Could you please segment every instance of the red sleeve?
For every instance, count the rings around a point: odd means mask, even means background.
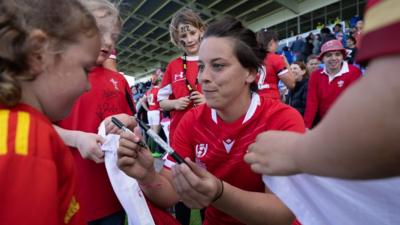
[[[275,115],[276,118],[273,119],[274,123],[274,127],[271,128],[274,130],[287,131],[291,131],[299,133],[304,133],[305,131],[305,126],[304,121],[301,115],[297,110],[282,103],[278,103],[283,106],[282,110],[277,111]]]
[[[162,88],[166,86],[171,84],[172,83],[171,76],[171,70],[172,66],[171,64],[173,63],[169,63],[167,66],[165,73],[164,73],[160,88]]]
[[[353,77],[354,81],[360,78],[361,76],[362,78],[362,74],[361,70],[356,67],[352,67],[354,68],[354,74],[353,72],[354,76]]]
[[[311,129],[316,115],[318,110],[318,101],[317,90],[318,84],[317,86],[318,81],[317,81],[320,70],[318,70],[312,73],[310,80],[309,78],[307,96],[306,107],[304,115],[304,121],[307,128]]]
[[[172,143],[172,147],[175,151],[177,153],[183,158],[189,157],[192,160],[196,159],[195,158],[195,154],[193,150],[194,149],[191,143],[191,137],[193,137],[193,132],[192,134],[194,123],[194,121],[198,121],[197,120],[194,115],[195,109],[193,109],[189,111],[185,113],[185,114],[180,121],[178,126],[174,134],[174,140]],[[171,162],[175,162],[175,160],[170,156],[168,156],[167,160]],[[167,167],[168,168],[170,164],[166,162],[165,167]]]
[[[284,72],[287,68],[286,63],[283,57],[284,56],[279,55],[275,55],[273,63],[274,70],[276,71],[276,74],[278,77],[283,74],[281,73]]]
[[[400,4],[398,1],[370,0],[367,5],[365,15],[365,24],[362,33],[360,47],[359,51],[357,53],[357,62],[365,63],[373,59],[385,56],[396,55],[400,54],[400,46],[399,42],[400,32],[400,25],[399,10]]]

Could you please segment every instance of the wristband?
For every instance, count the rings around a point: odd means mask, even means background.
[[[217,194],[213,199],[212,201],[213,203],[219,199],[220,199],[223,194],[224,190],[224,185],[222,179],[219,179],[219,180],[221,183],[221,191],[218,193]]]

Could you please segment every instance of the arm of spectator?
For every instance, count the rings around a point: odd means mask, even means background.
[[[382,178],[400,175],[400,143],[397,138],[400,131],[399,117],[400,113],[400,77],[396,72],[400,63],[400,56],[394,56],[377,59],[371,62],[367,72],[367,76],[356,83],[341,95],[328,113],[317,127],[303,135],[294,135],[284,132],[278,132],[270,133],[269,137],[262,138],[269,143],[263,143],[268,146],[268,151],[278,153],[282,156],[281,161],[291,162],[289,167],[277,167],[264,174],[273,175],[285,175],[301,172],[324,176],[358,179]],[[270,161],[271,169],[277,159],[265,158]],[[384,73],[386,79],[381,79]]]
[[[149,111],[149,109],[147,103],[147,98],[145,94],[143,97],[139,99],[139,101],[142,107],[147,111]]]
[[[284,83],[286,87],[291,90],[294,89],[296,82],[295,76],[292,73],[289,68],[290,68],[290,65],[289,65],[285,56],[282,56],[285,64],[286,65],[286,69],[285,71],[278,74],[279,79]]]
[[[97,134],[74,130],[70,130],[64,129],[54,124],[53,126],[66,145],[72,147],[77,148],[80,153],[82,158],[92,160],[97,163],[104,162],[104,154],[100,148],[100,145],[104,143],[104,138]]]
[[[159,102],[161,108],[166,111],[179,110],[183,110],[187,108],[187,107],[190,103],[191,102],[188,96],[185,96],[178,99],[170,100],[171,99],[166,99]]]

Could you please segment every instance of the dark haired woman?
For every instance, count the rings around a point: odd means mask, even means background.
[[[166,161],[162,170],[158,173],[154,170],[153,161],[149,151],[135,144],[138,138],[131,134],[122,133],[118,153],[118,165],[127,174],[137,180],[147,198],[161,206],[168,207],[180,200],[191,208],[200,208],[207,207],[204,224],[208,225],[265,224],[290,224],[294,219],[293,215],[283,203],[274,195],[266,189],[260,175],[254,174],[243,159],[247,146],[255,141],[257,134],[269,130],[281,130],[299,132],[304,132],[305,127],[300,114],[290,107],[278,101],[261,98],[256,92],[257,86],[255,82],[258,69],[264,58],[265,52],[258,49],[255,34],[236,20],[227,18],[216,22],[207,29],[200,47],[199,56],[199,81],[202,86],[206,103],[195,108],[186,113],[180,122],[176,132],[173,147],[185,160],[186,164],[177,164],[170,156]],[[135,129],[136,135],[140,133]]]

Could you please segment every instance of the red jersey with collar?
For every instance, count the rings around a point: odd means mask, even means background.
[[[11,109],[0,105],[0,203],[0,224],[21,224],[41,225],[45,224],[60,225],[70,224],[74,225],[85,224],[80,214],[80,204],[75,197],[76,173],[72,156],[68,148],[60,138],[54,129],[51,122],[41,113],[26,104],[19,104]]]
[[[305,114],[304,115],[304,120],[307,128],[312,128],[315,119],[318,114],[319,119],[323,118],[329,109],[342,92],[361,76],[361,72],[356,66],[350,65],[346,62],[343,62],[342,69],[339,76],[334,77],[333,80],[329,81],[329,77],[324,70],[320,69],[313,72],[309,80]]]
[[[176,131],[175,141],[172,146],[183,158],[188,157],[217,177],[232,185],[244,190],[258,192],[264,192],[265,188],[260,174],[257,174],[251,171],[250,167],[243,159],[249,145],[255,141],[256,136],[262,132],[270,130],[286,130],[298,132],[304,132],[305,129],[303,120],[300,114],[294,109],[278,101],[261,98],[257,94],[253,94],[252,100],[247,113],[237,120],[231,123],[226,123],[219,118],[215,110],[211,109],[204,104],[193,109],[186,113],[179,125]],[[232,217],[209,205],[206,211],[205,225],[230,225],[243,224]],[[169,168],[174,164],[174,160],[169,156],[166,161],[164,167]]]
[[[280,55],[273,53],[268,53],[264,61],[264,66],[260,70],[257,76],[258,90],[259,95],[267,98],[280,99],[279,89],[278,88],[279,76],[285,74],[288,70],[286,67],[286,63],[282,55]]]
[[[159,90],[158,95],[158,102],[166,99],[175,100],[185,96],[189,97],[189,90],[186,84],[186,79],[187,79],[193,89],[201,92],[201,87],[197,84],[198,66],[197,61],[199,57],[187,57],[187,67],[186,78],[183,73],[183,59],[180,57],[175,59],[169,63],[163,77],[162,83]],[[171,121],[170,128],[170,142],[172,143],[174,136],[175,131],[181,118],[189,109],[193,108],[194,105],[192,103],[184,110],[174,110],[170,112]]]
[[[157,101],[157,97],[159,89],[159,87],[158,86],[154,86],[149,90],[145,93],[145,94],[147,101],[147,103],[149,111],[160,110],[159,102]]]
[[[76,101],[70,114],[66,119],[58,122],[58,125],[65,129],[74,130],[78,130],[97,134],[100,123],[109,116],[121,113],[132,114],[126,96],[132,96],[129,86],[122,74],[101,67],[97,67],[89,74],[89,81],[91,85],[91,90],[85,93]],[[84,217],[88,221],[99,219],[123,209],[113,191],[113,190],[103,163],[98,164],[90,160],[83,159],[78,150],[72,147],[71,149],[78,171],[78,199],[81,204]]]
[[[369,0],[367,4],[365,15],[365,24],[362,32],[361,47],[358,52],[357,58],[357,62],[366,62],[374,58],[377,58],[383,56],[398,54],[400,53],[400,46],[399,42],[400,34],[400,20],[399,16],[400,6],[400,2],[393,0]]]

